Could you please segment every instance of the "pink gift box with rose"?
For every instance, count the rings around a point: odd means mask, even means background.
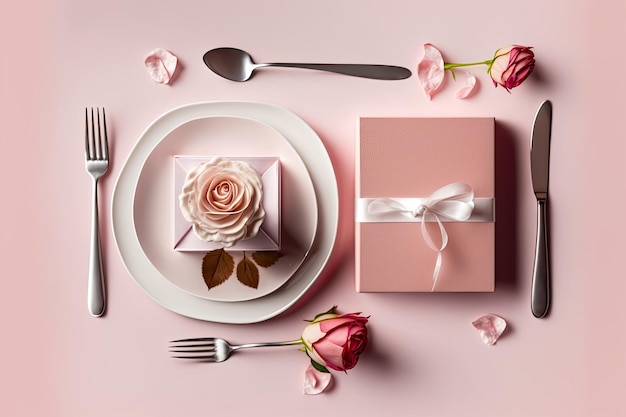
[[[492,292],[495,286],[495,186],[494,182],[495,150],[495,120],[491,118],[388,118],[364,117],[359,119],[356,157],[355,216],[356,290],[362,292]]]

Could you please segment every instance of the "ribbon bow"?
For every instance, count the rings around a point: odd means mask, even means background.
[[[413,208],[407,207],[398,200],[391,198],[381,198],[373,200],[368,206],[368,213],[373,214],[382,214],[396,212],[406,213],[414,217],[421,217],[421,232],[424,240],[429,247],[437,253],[437,257],[433,275],[433,283],[430,291],[434,291],[442,263],[442,253],[448,242],[448,236],[440,217],[462,222],[469,219],[474,208],[474,193],[472,187],[467,184],[458,182],[449,184],[437,190],[430,195],[425,202]],[[441,246],[436,245],[427,228],[426,221],[427,216],[432,216],[438,224],[441,238]]]

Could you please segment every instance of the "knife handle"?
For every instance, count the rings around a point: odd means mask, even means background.
[[[550,284],[549,267],[548,244],[547,213],[547,201],[543,199],[538,200],[536,249],[531,292],[531,307],[533,315],[538,318],[542,318],[547,314],[550,300]]]

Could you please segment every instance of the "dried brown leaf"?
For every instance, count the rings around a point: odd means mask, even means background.
[[[209,290],[225,282],[232,274],[234,270],[234,258],[222,248],[211,251],[203,257],[202,270],[202,274],[205,282]]]
[[[253,252],[252,257],[257,264],[262,267],[269,267],[273,265],[279,258],[283,256],[281,252],[262,252]]]
[[[240,282],[245,285],[252,288],[257,289],[259,282],[259,271],[255,264],[244,253],[243,259],[238,263],[237,268],[237,277]]]

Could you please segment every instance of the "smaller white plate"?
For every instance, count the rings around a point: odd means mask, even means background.
[[[134,206],[134,222],[138,238],[148,259],[160,273],[176,286],[196,296],[210,300],[228,302],[246,301],[265,296],[283,286],[303,262],[314,240],[318,216],[315,190],[305,165],[288,141],[274,129],[266,124],[246,117],[207,117],[190,121],[176,128],[162,139],[149,155],[144,164],[137,185]],[[201,274],[202,259],[207,252],[183,252],[174,250],[172,238],[173,219],[175,215],[173,211],[172,158],[177,154],[243,157],[278,157],[281,162],[281,258],[273,265],[267,268],[259,267],[259,288],[251,288],[239,282],[235,273],[221,285],[208,289]],[[236,266],[243,257],[242,251],[227,251],[233,256]]]

